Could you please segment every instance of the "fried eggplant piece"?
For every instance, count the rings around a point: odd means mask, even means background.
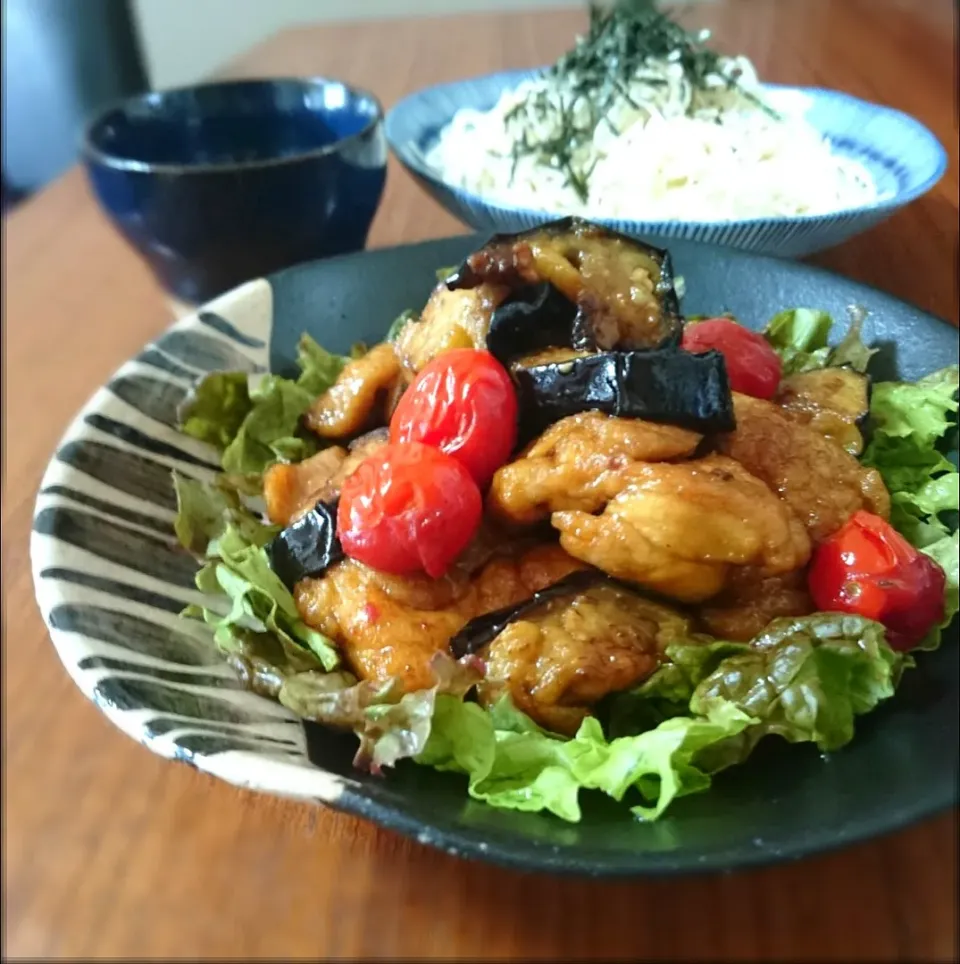
[[[863,452],[864,442],[862,431],[869,412],[869,377],[846,367],[831,367],[812,371],[792,374],[782,379],[775,401],[792,419],[807,426],[838,444],[853,456],[858,456]]]
[[[579,412],[593,411],[673,425],[701,433],[728,432],[735,428],[734,409],[723,355],[715,351],[695,354],[670,348],[656,351],[620,351],[541,361],[540,355],[511,366],[520,408],[520,438],[525,439],[535,437],[556,421]]]
[[[506,289],[497,286],[482,284],[468,290],[449,290],[445,284],[440,284],[432,293],[419,318],[408,321],[399,332],[394,344],[398,356],[408,378],[418,372],[433,359],[444,352],[458,348],[484,349],[494,310],[506,293]]]
[[[682,326],[669,253],[578,218],[565,218],[518,234],[494,236],[483,248],[471,254],[446,282],[449,289],[471,289],[485,283],[503,286],[513,292],[512,305],[525,298],[530,305],[545,297],[541,285],[548,284],[575,307],[564,341],[555,344],[598,351],[617,349],[648,349],[679,343]],[[514,307],[512,319],[504,319],[504,328],[518,332],[517,355],[525,352],[526,335],[519,331]],[[493,324],[498,332],[495,346],[500,353],[512,351],[507,339],[499,337],[500,318]],[[527,312],[532,323],[537,323],[538,311]]]

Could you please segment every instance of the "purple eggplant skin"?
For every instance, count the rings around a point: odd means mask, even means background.
[[[597,568],[575,571],[517,604],[499,609],[474,618],[452,637],[449,644],[452,655],[457,659],[478,652],[500,635],[509,624],[529,614],[546,603],[567,595],[575,595],[601,582],[617,582]]]
[[[518,357],[553,347],[570,347],[578,313],[577,307],[548,282],[519,286],[494,310],[486,340],[487,350],[505,366]]]
[[[297,582],[305,578],[319,576],[328,568],[343,559],[345,555],[336,531],[337,510],[339,499],[329,502],[319,502],[306,514],[282,530],[267,546],[267,552],[271,567],[286,587],[292,591]]]
[[[495,315],[490,331],[505,330],[494,336],[498,357],[508,352],[514,357],[525,353],[534,341],[536,348],[561,347],[588,350],[652,349],[680,344],[683,322],[675,289],[672,263],[669,252],[571,216],[515,234],[498,234],[473,253],[443,281],[450,290],[474,288],[485,282],[506,287],[510,292],[505,307],[509,325]],[[655,285],[651,295],[659,311],[660,330],[655,338],[642,330],[611,332],[610,328],[609,277],[598,277],[605,293],[594,288],[598,278],[584,274],[582,290],[576,301],[554,289],[557,295],[576,307],[567,329],[558,322],[569,317],[539,286],[550,280],[540,274],[528,242],[555,248],[555,255],[570,260],[570,270],[580,271],[579,251],[585,246],[596,253],[598,243],[610,242],[616,247],[628,246],[648,264]],[[613,254],[610,264],[622,272],[613,282],[627,288],[634,284],[631,270]],[[539,337],[519,331],[519,322],[524,314],[534,326],[544,327]],[[514,348],[506,338],[506,331],[514,331],[519,342]],[[543,344],[549,333],[550,344]]]
[[[573,414],[593,410],[620,417],[638,418],[681,427],[705,434],[733,431],[736,426],[731,392],[723,356],[715,350],[697,354],[670,348],[654,351],[614,352],[586,355],[563,361],[524,367],[514,364],[512,373],[517,390],[521,422],[521,444],[539,435],[551,424]]]
[[[448,290],[472,289],[487,281],[504,284],[512,288],[530,283],[523,279],[507,264],[497,264],[492,256],[500,252],[506,255],[513,244],[535,236],[552,235],[560,236],[568,233],[580,223],[585,223],[574,217],[565,217],[516,233],[500,233],[490,236],[484,244],[470,255],[443,280]]]

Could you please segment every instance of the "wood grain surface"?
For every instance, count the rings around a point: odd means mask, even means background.
[[[4,323],[3,573],[4,957],[305,958],[397,958],[933,961],[956,959],[956,814],[948,814],[868,845],[786,866],[731,876],[610,884],[531,876],[458,861],[347,816],[245,792],[159,758],[121,734],[77,691],[59,663],[34,603],[27,555],[32,504],[44,466],[68,420],[115,368],[170,321],[165,299],[144,268],[99,213],[75,169],[5,220],[3,241]],[[685,10],[686,20],[712,26],[719,45],[747,53],[771,81],[834,87],[907,111],[931,127],[950,152],[949,172],[933,192],[882,226],[814,261],[879,287],[957,323],[958,139],[954,99],[953,8],[947,0],[726,0]],[[231,75],[328,74],[374,89],[387,106],[420,86],[468,75],[547,62],[564,49],[584,20],[581,12],[542,12],[328,25],[281,34],[229,67]],[[370,241],[379,246],[463,231],[392,163],[388,186]],[[878,774],[878,791],[896,773]]]

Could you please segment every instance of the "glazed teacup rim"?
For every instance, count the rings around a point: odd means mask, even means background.
[[[222,173],[228,171],[274,167],[335,154],[351,143],[362,139],[384,121],[384,108],[377,97],[368,89],[333,78],[316,75],[307,77],[286,76],[276,77],[255,77],[218,80],[148,91],[114,100],[101,108],[86,121],[81,136],[81,152],[86,162],[94,162],[113,169],[149,173],[178,174]],[[120,155],[101,148],[95,141],[94,134],[97,128],[109,115],[119,111],[129,110],[131,106],[171,95],[221,88],[236,88],[244,86],[294,84],[307,88],[320,88],[330,85],[339,86],[356,98],[368,100],[374,109],[373,117],[359,130],[322,146],[271,157],[248,160],[187,163],[151,162]]]

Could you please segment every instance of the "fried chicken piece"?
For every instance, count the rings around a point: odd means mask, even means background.
[[[308,509],[324,498],[329,491],[331,481],[338,472],[348,455],[347,449],[337,446],[331,446],[298,463],[276,463],[267,469],[263,478],[263,493],[267,515],[271,522],[285,527],[298,518]]]
[[[809,559],[810,545],[806,532],[786,506],[760,481],[731,459],[716,455],[681,463],[639,464],[633,467],[629,482],[598,517],[583,511],[554,512],[551,522],[561,532],[560,543],[570,554],[613,575],[685,602],[699,602],[719,593],[734,566],[757,566],[771,574],[797,569]]]
[[[444,579],[434,580],[426,576],[400,577],[382,573],[353,560],[342,561],[318,578],[307,578],[296,585],[294,595],[297,607],[304,621],[337,642],[352,670],[363,679],[382,681],[399,676],[408,692],[433,685],[433,674],[429,666],[432,655],[447,648],[450,638],[474,617],[521,601],[584,565],[571,558],[556,545],[543,545],[513,557],[492,559],[474,576],[454,570]]]
[[[593,411],[567,417],[552,425],[516,460],[500,468],[494,476],[488,498],[488,509],[493,517],[512,524],[532,524],[560,510],[597,511],[626,485],[638,462],[651,463],[690,456],[702,439],[699,434],[672,426],[635,419],[620,418]]]
[[[806,527],[813,542],[817,544],[841,527],[856,510],[865,509],[884,518],[889,516],[891,499],[877,470],[864,467],[838,444],[806,425],[798,423],[773,403],[734,392],[734,406],[738,429],[717,439],[718,449],[763,481],[789,506]]]
[[[493,311],[506,294],[506,288],[484,283],[473,289],[450,291],[442,282],[433,291],[419,319],[407,322],[396,338],[396,351],[405,369],[410,372],[418,372],[430,361],[441,353],[457,348],[471,348],[484,349]]]
[[[699,610],[698,617],[705,630],[718,638],[740,642],[748,642],[762,631],[773,619],[790,616],[796,617],[808,615],[816,609],[807,589],[805,568],[787,573],[769,576],[749,566],[732,571],[725,590]]]
[[[690,637],[688,621],[674,611],[644,598],[620,585],[604,582],[547,601],[541,608],[508,624],[483,652],[487,675],[477,690],[480,703],[490,706],[507,690],[516,706],[546,728],[572,736],[593,705],[608,694],[637,685],[657,668],[667,643],[678,636]]]
[[[400,362],[392,344],[384,341],[360,357],[349,361],[344,367],[334,384],[316,400],[304,416],[306,426],[323,438],[340,440],[354,436],[370,425],[375,424],[378,412],[400,374]]]
[[[432,580],[427,577],[391,577],[349,559],[329,569],[322,577],[305,579],[296,585],[294,595],[297,607],[304,621],[336,642],[350,667],[360,678],[382,682],[398,676],[409,691],[434,685],[429,663],[434,653],[445,648],[449,639],[467,621],[457,606],[469,589],[469,583],[449,580]]]
[[[331,446],[298,463],[275,463],[264,473],[263,492],[268,518],[275,524],[286,526],[295,521],[320,501],[331,501],[337,497],[343,482],[367,456],[388,441],[388,431],[380,428],[353,441],[348,450],[338,446]]]

